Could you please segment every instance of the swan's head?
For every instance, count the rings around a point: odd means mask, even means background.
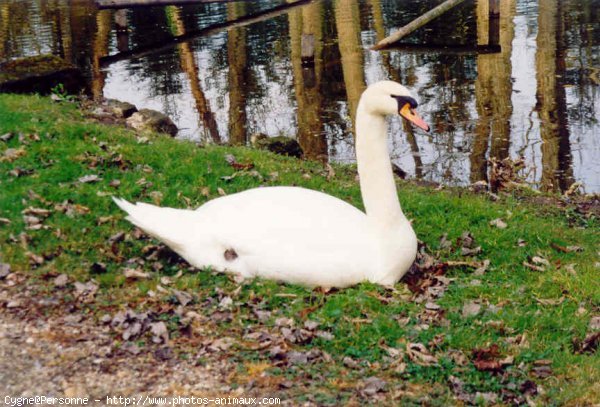
[[[380,81],[369,86],[363,93],[360,100],[359,109],[363,109],[369,113],[385,116],[399,114],[405,119],[426,131],[429,131],[429,127],[425,121],[415,112],[418,104],[407,88],[397,82],[389,81]]]

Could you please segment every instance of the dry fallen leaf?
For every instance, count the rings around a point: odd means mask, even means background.
[[[573,245],[571,245],[564,247],[554,243],[549,244],[556,250],[564,253],[579,252],[583,251],[583,248],[579,246]]]
[[[193,296],[190,294],[184,291],[177,290],[173,290],[173,293],[177,300],[182,306],[186,306],[188,304],[193,301]],[[158,286],[157,289],[159,289]]]
[[[452,242],[447,239],[447,233],[445,233],[440,237],[439,247],[441,250],[448,249],[452,248]]]
[[[149,195],[153,201],[154,204],[158,206],[161,204],[163,197],[163,196],[162,192],[158,191],[153,191],[149,193]]]
[[[589,325],[589,329],[592,330],[600,330],[600,316],[595,316],[591,318]]]
[[[84,302],[88,302],[92,301],[98,289],[98,285],[91,281],[86,282],[88,283],[74,282],[75,293],[75,297]]]
[[[462,310],[462,315],[465,317],[474,316],[478,314],[481,310],[481,305],[474,301],[470,301],[470,302],[464,304]]]
[[[126,268],[123,272],[124,276],[129,279],[146,279],[150,277],[150,275],[138,269]]]
[[[364,380],[363,387],[361,393],[367,396],[372,396],[381,391],[384,391],[387,384],[387,382],[379,378],[375,377],[370,377]]]
[[[561,296],[560,298],[556,299],[536,299],[538,303],[542,304],[543,305],[559,305],[563,303],[565,299],[565,296]]]
[[[540,256],[533,256],[531,259],[532,262],[539,265],[546,266],[550,266],[550,262],[546,259]]]
[[[593,333],[589,334],[581,341],[574,340],[575,353],[595,353],[600,343],[600,331],[598,331]]]
[[[4,151],[4,152],[2,156],[0,156],[0,162],[12,162],[25,155],[26,153],[25,149],[23,148],[14,149],[16,148],[9,148]]]
[[[0,136],[0,140],[4,142],[8,142],[13,136],[14,138],[14,133],[7,133]]]
[[[169,339],[169,335],[168,330],[166,324],[162,321],[150,324],[150,330],[153,336],[152,341],[157,344],[162,343],[167,344]]]
[[[66,286],[68,282],[68,277],[67,275],[63,273],[56,277],[53,282],[55,287],[60,288]]]
[[[491,221],[490,220],[490,225],[493,226],[494,226],[500,229],[505,229],[508,225],[500,218],[498,218]]]
[[[95,174],[89,174],[91,175],[86,175],[82,177],[81,177],[77,180],[81,183],[93,183],[98,182],[103,179],[101,178]]]
[[[407,348],[407,354],[410,360],[419,365],[426,366],[430,366],[438,363],[438,359],[428,351],[424,345],[420,343],[408,343]]]
[[[499,346],[493,343],[490,347],[481,349],[475,349],[472,353],[474,358],[473,363],[478,370],[487,371],[498,371],[506,366],[514,363],[514,356],[508,356],[504,358],[500,358]]]
[[[525,261],[524,260],[523,265],[526,267],[532,270],[540,272],[546,271],[544,267],[537,266],[529,263]]]

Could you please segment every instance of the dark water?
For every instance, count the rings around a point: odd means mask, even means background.
[[[352,122],[359,95],[366,85],[381,79],[394,79],[411,88],[420,102],[420,112],[434,129],[429,135],[404,127],[400,120],[393,120],[390,144],[394,161],[414,177],[462,186],[488,177],[487,158],[525,157],[527,179],[539,189],[561,191],[580,181],[586,192],[600,192],[600,1],[530,1],[500,0],[499,30],[488,12],[488,1],[468,1],[403,40],[402,48],[381,52],[368,50],[371,45],[439,3],[435,1],[349,0],[313,1],[259,21],[244,19],[287,3],[263,1],[106,10],[98,10],[92,1],[0,0],[0,60],[44,53],[58,54],[85,68],[93,96],[119,99],[169,114],[181,129],[180,136],[202,141],[244,143],[255,133],[296,136],[310,158],[348,162],[353,160]],[[302,59],[302,45],[314,42],[310,58]],[[247,24],[227,28],[224,23],[239,20]],[[499,52],[485,52],[497,44]]]

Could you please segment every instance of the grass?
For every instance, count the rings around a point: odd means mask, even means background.
[[[331,405],[367,396],[356,393],[366,377],[374,376],[387,381],[386,389],[372,397],[380,401],[438,405],[455,404],[457,394],[496,393],[498,404],[528,397],[546,405],[590,405],[600,400],[600,361],[597,353],[576,353],[573,344],[588,335],[590,319],[600,314],[600,287],[598,281],[598,220],[572,209],[535,205],[519,196],[505,195],[498,201],[462,190],[435,190],[399,180],[399,195],[405,212],[412,219],[418,236],[441,261],[464,260],[459,245],[440,249],[440,236],[445,233],[453,243],[468,230],[482,249],[477,259],[490,259],[490,266],[483,276],[475,276],[470,268],[450,267],[446,276],[452,278],[447,291],[437,302],[442,311],[427,321],[427,310],[400,282],[393,291],[367,283],[330,293],[258,279],[239,286],[230,277],[206,271],[195,272],[163,255],[150,262],[143,254],[154,242],[136,235],[109,197],[113,195],[175,207],[195,207],[219,195],[219,189],[228,194],[263,185],[298,185],[326,192],[361,207],[360,193],[352,166],[336,166],[334,179],[327,180],[327,173],[319,163],[298,160],[240,147],[211,146],[202,148],[154,134],[141,138],[124,128],[93,123],[86,119],[74,103],[52,103],[47,97],[0,95],[0,135],[11,133],[15,136],[0,144],[0,215],[9,222],[0,222],[0,260],[39,284],[40,295],[61,295],[64,301],[76,301],[71,291],[56,291],[48,278],[63,273],[82,283],[93,278],[101,287],[94,301],[80,306],[94,318],[126,307],[138,309],[177,301],[171,293],[161,293],[157,288],[163,276],[172,276],[174,288],[194,293],[193,309],[208,318],[208,324],[190,337],[180,332],[181,318],[174,313],[164,314],[177,354],[182,358],[196,357],[200,365],[216,355],[196,356],[194,339],[229,336],[235,344],[220,354],[238,364],[231,383],[242,386],[253,378],[255,386],[272,387],[288,397]],[[306,363],[280,363],[271,348],[261,349],[248,345],[247,334],[262,331],[281,336],[280,318],[291,318],[297,328],[307,320],[319,322],[319,329],[333,336],[310,336],[310,340],[285,341],[287,350],[323,352],[317,360]],[[491,347],[496,343],[501,356],[515,359],[498,371],[482,371],[475,367],[473,351]],[[439,360],[429,366],[407,353],[411,343],[423,344]],[[38,230],[25,220],[22,212],[29,207],[51,210]],[[122,273],[125,267],[137,267],[151,275],[149,280],[127,280]],[[254,170],[236,172],[223,157],[232,153],[240,163],[254,163]],[[522,265],[536,255],[550,262],[543,271],[534,271]],[[463,317],[463,306],[474,299],[483,306],[480,314]],[[535,374],[540,360],[550,360],[551,375]],[[489,221],[500,217],[509,225],[504,229],[490,226]],[[218,304],[227,295],[234,301],[225,312]],[[463,382],[464,390],[452,390],[451,376]],[[7,159],[7,149],[23,149],[16,159]],[[582,251],[562,252],[555,247],[579,246]],[[98,175],[98,182],[79,182],[80,177]],[[535,392],[527,393],[526,387],[531,381],[537,385]],[[256,310],[268,312],[263,320],[256,317]],[[126,232],[121,238],[113,239],[118,232]],[[401,353],[390,356],[390,347]],[[294,387],[280,385],[292,380]],[[486,403],[481,394],[475,402]]]

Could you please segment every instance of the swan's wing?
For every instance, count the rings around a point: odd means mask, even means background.
[[[372,243],[365,214],[347,203],[332,196],[311,190],[289,187],[272,187],[255,189],[209,201],[195,212],[194,247],[186,257],[192,257],[191,262],[196,265],[210,265],[218,269],[227,269],[247,276],[252,275],[306,284],[339,286],[358,282],[363,279],[367,268],[372,266]]]

